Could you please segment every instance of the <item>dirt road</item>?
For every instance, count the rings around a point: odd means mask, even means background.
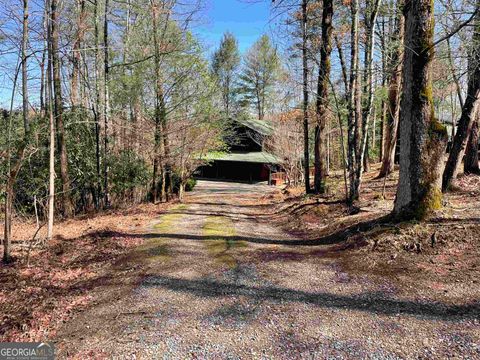
[[[345,273],[334,256],[323,256],[322,245],[310,246],[295,245],[296,240],[271,221],[269,209],[260,202],[273,189],[264,185],[246,185],[216,182],[199,182],[195,192],[189,194],[186,203],[175,207],[154,221],[150,229],[138,235],[147,239],[145,243],[119,262],[111,274],[107,274],[95,290],[98,299],[94,306],[67,322],[58,334],[57,344],[61,358],[101,358],[182,359],[189,358],[212,359],[329,359],[480,358],[480,323],[475,311],[470,312],[466,305],[454,306],[406,296],[385,278]]]

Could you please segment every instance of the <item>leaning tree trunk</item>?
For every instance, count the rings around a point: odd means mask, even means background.
[[[392,58],[390,67],[392,71],[389,84],[388,93],[388,99],[386,113],[385,140],[385,144],[380,172],[378,177],[382,177],[386,176],[393,171],[395,159],[395,150],[398,136],[398,127],[400,115],[400,104],[402,81],[402,72],[404,44],[405,19],[402,12],[404,0],[400,0],[398,4],[398,16],[396,22],[396,30],[392,40],[396,43]]]
[[[462,114],[458,122],[458,126],[446,166],[443,175],[442,190],[446,192],[451,184],[452,180],[456,178],[466,147],[469,133],[475,118],[476,107],[479,101],[480,93],[480,0],[477,0],[477,14],[475,17],[474,31],[472,39],[473,47],[469,59],[469,77],[467,93],[462,110]]]
[[[476,120],[473,122],[465,155],[464,164],[464,174],[480,174],[479,159],[478,152],[479,154],[479,143],[480,139],[479,134],[480,112],[480,105],[477,108]]]
[[[57,12],[57,0],[51,0],[51,43],[53,76],[54,98],[54,112],[56,123],[58,139],[58,148],[60,152],[60,171],[62,183],[62,194],[63,212],[65,217],[71,217],[73,213],[72,203],[70,197],[70,181],[68,171],[68,158],[65,135],[65,130],[63,120],[63,106],[60,69],[61,66],[59,56],[59,38]]]
[[[330,58],[332,50],[332,34],[333,28],[332,24],[333,12],[333,0],[323,0],[322,30],[322,45],[320,50],[321,58],[319,67],[317,93],[316,106],[316,115],[317,121],[315,129],[315,162],[314,185],[315,193],[325,193],[326,189],[325,185],[327,173],[327,159],[328,155],[327,148],[327,131],[326,127],[328,112],[328,89],[330,81],[330,73],[331,67]]]
[[[400,175],[394,209],[394,215],[400,219],[423,219],[434,210],[440,208],[442,203],[441,182],[441,172],[448,134],[446,128],[435,119],[434,114],[431,74],[431,66],[434,54],[433,46],[434,24],[434,2],[430,0],[407,1],[404,8],[405,20],[405,53],[404,60],[402,108],[400,122]]]

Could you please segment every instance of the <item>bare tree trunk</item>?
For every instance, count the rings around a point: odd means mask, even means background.
[[[63,120],[63,105],[60,69],[61,66],[59,56],[59,40],[57,12],[57,0],[51,0],[51,41],[53,77],[54,95],[54,111],[58,137],[58,146],[60,153],[60,168],[62,183],[62,194],[63,212],[65,217],[71,217],[73,214],[73,209],[70,197],[70,181],[68,171],[68,157],[65,136],[65,130]]]
[[[348,169],[350,186],[349,189],[349,202],[352,202],[357,199],[355,170],[357,165],[357,149],[358,129],[360,121],[359,106],[359,57],[358,53],[359,47],[359,35],[358,31],[359,23],[359,9],[358,0],[352,0],[350,4],[351,16],[351,42],[350,51],[351,49],[350,72],[348,102],[349,113],[348,118],[348,143],[347,147],[348,151]]]
[[[333,28],[332,24],[333,12],[333,0],[323,0],[322,28],[322,45],[320,50],[321,56],[319,68],[317,89],[316,110],[315,145],[315,159],[314,188],[315,193],[320,194],[325,193],[326,189],[326,184],[327,168],[326,164],[327,160],[327,138],[326,125],[328,113],[328,91],[331,66],[330,59],[332,48],[332,34]]]
[[[385,150],[386,142],[385,135],[386,137],[386,128],[387,108],[387,102],[383,100],[382,102],[381,109],[381,123],[380,130],[381,128],[380,135],[381,141],[380,141],[379,162],[382,162]],[[384,84],[382,87],[386,86]]]
[[[402,82],[403,58],[404,47],[405,19],[402,11],[404,0],[399,0],[397,10],[396,30],[393,36],[393,41],[396,43],[391,62],[389,68],[392,68],[388,92],[388,100],[385,131],[385,146],[383,156],[381,169],[378,177],[382,177],[386,176],[393,171],[395,159],[395,151],[398,135],[398,129],[400,114],[400,103]]]
[[[14,187],[15,181],[22,164],[25,152],[26,147],[26,143],[19,148],[14,162],[12,166],[9,170],[5,192],[5,205],[4,209],[5,213],[4,226],[4,249],[3,260],[6,264],[11,261],[11,244],[12,222],[13,204],[15,196],[14,191]]]
[[[456,73],[456,71],[454,61],[452,55],[451,47],[450,38],[447,38],[446,42],[447,44],[447,53],[450,69],[452,74],[452,78],[454,81],[456,88],[458,99],[461,107],[463,107],[464,103],[464,102],[461,89],[460,81]]]
[[[100,82],[100,62],[99,55],[100,39],[99,28],[98,5],[98,0],[95,0],[94,5],[94,36],[95,40],[94,53],[95,82],[95,111],[94,115],[95,119],[95,129],[96,151],[97,191],[97,198],[100,200],[102,191],[101,180],[101,166],[100,131],[100,118],[103,113],[102,105],[101,101]]]
[[[82,103],[79,94],[79,84],[81,64],[81,49],[84,37],[85,29],[86,9],[85,4],[85,0],[76,0],[78,13],[77,16],[77,26],[75,38],[73,45],[72,64],[71,93],[71,99],[72,107],[75,107]]]
[[[402,107],[400,123],[400,175],[394,209],[395,217],[402,219],[422,219],[429,215],[433,210],[440,208],[442,204],[441,183],[441,172],[448,134],[445,127],[434,118],[433,98],[431,78],[431,66],[434,53],[433,45],[434,25],[434,2],[430,0],[407,1],[404,8],[405,20],[405,53],[404,62]]]
[[[309,122],[308,105],[309,101],[308,82],[307,40],[307,0],[302,0],[302,51],[303,73],[303,133],[304,139],[304,169],[305,187],[305,191],[307,194],[311,192],[310,183],[310,169],[309,140]]]
[[[4,223],[3,260],[6,264],[11,261],[12,211],[13,213],[13,204],[15,196],[14,191],[14,185],[22,164],[26,148],[29,138],[28,99],[27,83],[27,66],[26,45],[28,41],[28,2],[24,0],[23,28],[21,54],[19,60],[21,60],[22,78],[23,114],[23,119],[25,130],[23,143],[20,144],[16,155],[12,160],[11,151],[11,142],[12,120],[14,98],[19,72],[18,63],[15,73],[12,91],[10,107],[7,128],[7,149],[6,153],[7,171],[7,177],[5,187],[4,214]]]
[[[48,80],[45,71],[45,65],[47,61],[48,45],[48,39],[49,17],[48,13],[50,6],[47,0],[45,4],[43,15],[42,23],[43,27],[43,44],[42,57],[40,63],[40,113],[42,117],[46,115],[47,104],[48,98],[46,95],[47,89],[46,83]]]
[[[110,79],[109,74],[109,47],[108,20],[109,4],[109,0],[105,0],[104,17],[104,100],[105,102],[103,110],[104,110],[104,195],[104,205],[106,208],[110,207],[110,203],[108,185],[109,161],[108,162],[109,150],[109,128],[110,112],[109,89],[109,83]]]
[[[371,137],[370,141],[371,147],[374,151],[377,147],[377,143],[376,140],[377,134],[376,130],[377,126],[377,110],[375,105],[373,105],[373,109],[372,118],[373,116],[372,122],[372,126]],[[367,151],[366,154],[367,164],[371,163],[370,162],[369,151]],[[369,171],[370,169],[369,167],[368,170],[366,168],[365,171]]]
[[[459,121],[457,130],[443,175],[442,190],[445,191],[450,187],[452,181],[456,178],[460,164],[461,164],[467,143],[470,130],[475,119],[476,112],[476,108],[479,102],[480,92],[480,4],[480,0],[477,0],[477,14],[475,17],[474,31],[472,39],[473,48],[469,57],[469,77],[467,95],[462,110],[462,114]]]
[[[155,86],[155,92],[156,96],[155,103],[155,108],[154,161],[152,184],[152,199],[155,204],[158,201],[159,197],[162,202],[166,197],[166,178],[164,158],[165,150],[165,141],[164,137],[166,114],[160,65],[161,59],[158,29],[158,23],[159,13],[158,5],[152,0],[152,22],[153,28],[154,50]],[[160,194],[158,194],[158,179],[159,171],[161,180]]]
[[[342,47],[337,35],[338,34],[334,34],[334,37],[337,50],[340,62],[342,74],[343,84],[344,82],[345,94],[345,98],[348,99],[349,87],[349,82],[347,74],[347,67],[344,56]]]
[[[46,99],[48,102],[49,128],[50,133],[49,152],[49,184],[48,207],[47,241],[50,241],[53,235],[54,210],[55,178],[55,127],[54,110],[52,88],[53,83],[52,74],[52,56],[51,43],[52,45],[51,36],[51,25],[49,20],[46,24],[47,30],[47,42],[48,52],[47,77],[46,81],[47,83],[47,94]]]
[[[19,72],[18,63],[13,83],[10,108],[7,120],[8,121],[7,130],[7,147],[6,151],[7,173],[7,178],[5,188],[4,213],[4,221],[3,260],[6,264],[11,261],[11,235],[12,217],[14,192],[13,186],[14,180],[13,175],[15,175],[13,172],[11,154],[11,138],[12,118],[14,99]]]
[[[371,0],[367,2],[367,13],[365,17],[366,38],[365,55],[365,70],[363,82],[364,82],[364,89],[363,91],[366,96],[361,112],[361,125],[356,125],[357,131],[356,139],[357,155],[356,166],[351,196],[352,201],[359,198],[362,177],[364,170],[365,157],[367,156],[368,142],[368,133],[374,98],[373,67],[373,57],[375,42],[375,28],[377,15],[381,0]],[[356,101],[361,102],[361,92],[358,92]],[[356,85],[359,89],[359,84]]]
[[[128,104],[124,110],[124,116],[122,126],[121,137],[121,141],[123,145],[123,151],[128,149],[129,142],[127,139],[127,130],[130,124],[128,122],[133,122],[132,99],[129,99]],[[131,17],[131,0],[127,0],[127,8],[125,22],[125,30],[123,52],[122,56],[124,64],[128,62],[129,56],[130,29]],[[122,67],[122,69],[124,76],[131,76],[131,66]],[[128,89],[124,82],[124,90]],[[133,128],[134,126],[130,127]]]
[[[472,125],[470,132],[469,140],[467,146],[464,162],[464,174],[476,174],[480,175],[479,158],[478,154],[479,152],[479,140],[480,142],[479,134],[480,112],[480,105],[477,108],[476,118]]]
[[[370,136],[371,135],[367,134],[367,138],[366,142],[365,147],[363,158],[363,163],[362,172],[365,173],[369,171],[370,169],[370,154],[369,156],[370,150]]]
[[[22,96],[23,114],[23,118],[25,133],[29,133],[28,108],[28,83],[27,85],[28,77],[27,50],[28,44],[28,35],[29,37],[28,28],[28,21],[29,15],[28,4],[28,0],[23,0],[23,22],[22,43],[21,47],[22,57]]]

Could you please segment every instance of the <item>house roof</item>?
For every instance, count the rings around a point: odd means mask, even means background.
[[[237,153],[239,152],[231,153],[209,153],[205,155],[205,160],[218,161],[246,162],[251,163],[264,163],[277,164],[281,162],[277,156],[264,151],[262,152],[253,152]]]
[[[236,119],[237,122],[242,125],[256,131],[257,132],[263,135],[268,136],[273,134],[273,125],[269,122],[263,120],[253,119]]]

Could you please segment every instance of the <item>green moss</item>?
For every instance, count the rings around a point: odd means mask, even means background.
[[[438,121],[438,119],[434,118],[430,123],[430,134],[442,138],[448,138],[448,131],[446,126]]]
[[[171,252],[170,254],[168,243],[172,240],[162,237],[148,239],[146,243],[139,247],[140,254],[146,255],[142,258],[147,262],[166,261],[170,261],[172,257]],[[174,213],[166,214],[160,217],[160,221],[153,226],[154,232],[161,234],[166,234],[171,233],[173,227],[183,218],[183,214],[179,213],[175,213],[175,211],[185,210],[188,206],[184,204],[180,204],[171,209]]]
[[[230,219],[212,216],[207,218],[203,227],[203,235],[209,238],[204,242],[208,252],[219,263],[226,265],[230,268],[236,267],[238,263],[234,255],[234,250],[238,248],[246,247],[247,245],[245,241],[239,241],[233,238],[236,234],[233,224]]]
[[[172,227],[172,225],[180,220],[183,216],[183,214],[175,212],[185,210],[189,207],[188,206],[184,204],[179,204],[171,209],[172,213],[167,214],[160,217],[160,221],[156,224],[153,226],[156,231],[165,233],[170,231]]]
[[[428,216],[434,211],[442,208],[442,193],[441,189],[435,186],[430,188],[419,205],[415,214],[415,219],[420,220],[424,220]]]

